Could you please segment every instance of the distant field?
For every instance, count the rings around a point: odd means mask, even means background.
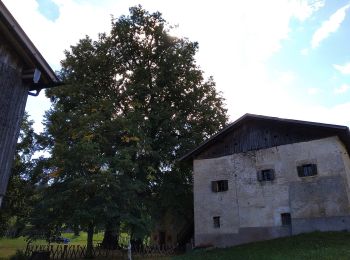
[[[6,259],[10,257],[11,255],[15,254],[16,250],[25,250],[27,243],[23,237],[19,237],[21,238],[11,239],[1,239],[0,237],[0,259]],[[87,234],[85,232],[81,232],[79,236],[75,237],[74,235],[70,233],[66,233],[62,234],[62,237],[69,238],[71,242],[68,244],[75,245],[86,245]],[[99,234],[94,234],[94,242],[98,242],[102,241],[103,237],[103,233],[97,233]],[[43,240],[39,240],[34,242],[32,243],[34,244],[48,244]]]
[[[314,233],[298,235],[298,236],[277,239],[238,246],[224,249],[204,250],[198,250],[181,256],[173,257],[174,260],[213,260],[217,259],[224,260],[262,260],[266,259],[279,260],[292,260],[307,259],[313,260],[334,259],[339,260],[344,259],[350,259],[350,232],[314,232]]]

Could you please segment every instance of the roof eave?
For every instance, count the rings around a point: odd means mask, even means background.
[[[205,141],[196,148],[186,154],[179,159],[179,161],[187,161],[194,158],[197,155],[203,151],[203,150],[214,142],[215,142],[218,137],[230,131],[242,121],[247,118],[266,120],[274,120],[280,122],[299,124],[302,124],[312,126],[323,127],[328,128],[332,128],[342,132],[348,137],[349,141],[342,140],[347,147],[348,152],[350,153],[350,132],[348,127],[346,126],[321,123],[306,121],[297,120],[280,118],[276,117],[272,117],[260,115],[251,114],[247,113],[228,125],[224,128]]]
[[[41,71],[43,79],[44,84],[48,86],[53,85],[59,82],[59,80],[57,76],[50,66],[26,34],[6,7],[0,0],[0,22],[6,25],[7,30],[11,35],[16,43],[15,48],[20,48],[17,53],[25,53],[29,58],[32,64]]]

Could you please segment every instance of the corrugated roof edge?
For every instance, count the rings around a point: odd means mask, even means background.
[[[308,121],[297,120],[293,119],[289,119],[259,115],[246,113],[242,116],[233,122],[228,125],[208,139],[198,146],[198,147],[187,153],[178,160],[181,161],[186,161],[190,159],[197,154],[204,150],[208,146],[215,142],[218,137],[233,129],[236,126],[244,120],[248,118],[257,119],[273,120],[276,121],[290,123],[307,125],[320,127],[331,128],[346,131],[349,138],[348,142],[346,145],[349,152],[350,148],[350,135],[349,128],[346,126],[330,124],[321,123]]]

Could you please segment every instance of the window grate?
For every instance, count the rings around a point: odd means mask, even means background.
[[[212,191],[215,192],[220,192],[227,191],[228,189],[228,180],[220,180],[216,181],[212,181]]]
[[[282,213],[281,216],[281,221],[283,226],[286,226],[291,225],[291,214],[289,213]]]
[[[297,167],[298,175],[300,177],[304,177],[313,176],[317,175],[317,168],[316,164],[305,164]]]
[[[267,169],[259,171],[257,173],[257,178],[259,182],[268,181],[273,181],[275,178],[275,174],[273,169]]]
[[[213,224],[214,228],[220,228],[221,225],[220,220],[220,216],[217,216],[213,217]]]

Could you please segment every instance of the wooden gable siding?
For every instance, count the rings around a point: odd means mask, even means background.
[[[23,62],[21,62],[21,60],[19,56],[13,49],[11,45],[11,43],[9,43],[4,34],[0,31],[0,62],[6,64],[6,65],[15,69],[21,72],[23,67]]]
[[[194,158],[199,159],[206,159],[219,157],[228,155],[238,153],[262,149],[288,144],[309,141],[337,135],[335,132],[330,129],[301,124],[279,123],[268,120],[253,120],[244,122],[244,124],[239,125],[223,136],[221,136],[212,144],[205,149]]]
[[[20,72],[2,61],[0,61],[0,89],[1,93],[0,98],[0,172],[0,200],[5,193],[15,152],[15,148],[19,132],[21,120],[22,120],[27,98],[27,94],[29,90],[28,86],[23,85]],[[1,207],[1,200],[0,205]]]

